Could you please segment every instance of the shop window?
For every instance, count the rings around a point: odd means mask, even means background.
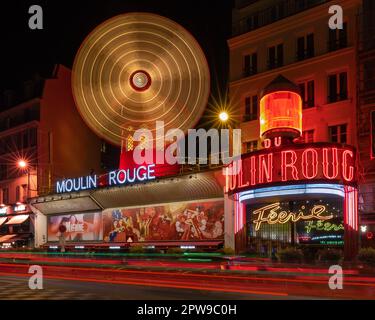
[[[269,47],[268,50],[268,68],[271,69],[272,69],[283,66],[284,62],[284,55],[283,48],[283,44],[278,44],[280,45]]]
[[[347,143],[347,125],[345,124],[342,125],[332,126],[329,127],[329,136],[330,142],[335,143]]]
[[[256,95],[253,96],[245,98],[245,110],[244,121],[250,121],[257,120],[258,118],[258,96]]]
[[[347,72],[341,72],[341,73],[329,75],[328,78],[328,103],[332,103],[348,99],[348,87]]]
[[[315,106],[315,87],[314,80],[310,80],[310,81],[301,82],[299,85],[300,90],[301,94],[303,108],[305,109],[310,108]]]
[[[244,56],[244,70],[243,68],[244,76],[247,77],[253,75],[257,73],[257,53],[252,53],[254,54],[248,54]]]
[[[314,34],[312,33],[305,36],[297,38],[297,60],[300,61],[313,57],[314,57]]]

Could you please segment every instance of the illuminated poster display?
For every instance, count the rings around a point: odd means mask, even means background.
[[[315,199],[284,201],[275,201],[264,203],[259,203],[247,206],[247,219],[250,236],[253,241],[263,242],[272,241],[280,243],[291,243],[293,239],[296,244],[337,245],[343,245],[344,237],[343,204],[342,199],[333,197],[328,199]]]
[[[59,227],[63,224],[66,228],[66,232],[64,233],[66,241],[76,242],[85,241],[99,241],[103,239],[102,226],[102,216],[101,212],[95,212],[93,213],[84,213],[72,214],[53,216],[48,216],[48,241],[59,241],[60,232]]]
[[[104,241],[109,242],[123,242],[132,241],[136,242],[149,241],[172,240],[190,241],[198,240],[223,239],[224,235],[224,204],[223,200],[215,200],[211,201],[188,203],[184,202],[153,206],[144,207],[107,210],[103,211],[103,221]]]

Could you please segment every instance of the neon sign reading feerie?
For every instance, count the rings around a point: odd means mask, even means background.
[[[279,202],[277,202],[260,208],[253,211],[253,214],[258,217],[252,222],[255,224],[255,230],[258,231],[263,223],[271,225],[276,224],[284,224],[290,222],[297,222],[301,220],[312,220],[314,219],[322,221],[330,220],[334,217],[326,211],[326,207],[323,205],[314,205],[308,212],[304,211],[306,206],[302,206],[298,213],[287,211],[282,209]]]
[[[266,149],[244,155],[241,159],[235,162],[226,168],[226,184],[225,191],[232,193],[266,184],[302,181],[306,182],[312,180],[346,183],[349,184],[354,182],[356,178],[356,162],[354,149],[333,144],[314,144],[307,147],[304,145],[292,145],[287,148],[274,148]]]

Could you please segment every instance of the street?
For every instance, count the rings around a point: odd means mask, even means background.
[[[0,299],[55,299],[62,300],[91,299],[158,300],[196,300],[203,299],[207,300],[282,299],[375,299],[375,278],[356,275],[344,275],[344,285],[342,290],[331,290],[328,285],[329,276],[316,273],[281,273],[276,271],[260,272],[222,272],[218,270],[209,272],[199,268],[189,270],[185,269],[169,271],[152,271],[147,268],[132,269],[124,267],[86,267],[67,265],[43,265],[43,290],[31,290],[28,286],[29,278],[33,275],[28,273],[30,264],[22,263],[0,263],[0,282],[1,286]]]

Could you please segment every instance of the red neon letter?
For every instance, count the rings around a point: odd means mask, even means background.
[[[277,147],[281,146],[281,137],[279,136],[280,137],[275,137],[274,140],[274,145]]]
[[[339,167],[338,160],[338,152],[337,148],[332,148],[332,173],[331,177],[329,174],[329,170],[328,151],[330,149],[326,148],[323,148],[323,172],[324,176],[328,179],[333,179],[337,178],[338,172],[338,165]]]
[[[316,150],[311,148],[309,148],[304,151],[302,155],[302,172],[304,177],[308,179],[313,179],[317,176],[318,170],[318,154]],[[309,165],[310,163],[312,167],[312,172],[310,176],[309,174]],[[311,153],[311,162],[309,163],[308,158],[308,154]]]
[[[264,147],[266,148],[270,148],[271,146],[271,140],[269,139],[265,139],[264,142]]]
[[[242,160],[240,160],[238,161],[240,168],[239,166],[238,181],[239,179],[238,184],[238,188],[241,188],[249,186],[249,182],[247,180],[246,184],[244,183],[243,182],[243,169]]]
[[[354,177],[354,168],[353,166],[349,166],[349,172],[347,175],[348,161],[347,156],[351,157],[353,160],[354,156],[353,152],[349,150],[345,150],[343,153],[342,158],[342,175],[344,180],[348,181],[352,181]]]
[[[251,156],[250,160],[251,164],[250,169],[251,185],[255,185],[256,183],[256,161],[255,156]]]
[[[289,150],[287,151],[283,151],[281,152],[282,158],[281,168],[282,176],[282,181],[286,181],[288,180],[287,173],[287,169],[288,167],[292,169],[292,176],[294,180],[299,180],[298,175],[298,171],[295,165],[295,164],[297,160],[297,155],[295,151]],[[287,154],[290,154],[291,156],[291,162],[289,163],[287,163]]]
[[[273,153],[269,153],[267,156],[267,164],[265,160],[265,155],[260,155],[259,158],[259,183],[264,183],[264,173],[266,176],[267,182],[272,182],[272,171],[273,167],[272,163],[273,159]]]

